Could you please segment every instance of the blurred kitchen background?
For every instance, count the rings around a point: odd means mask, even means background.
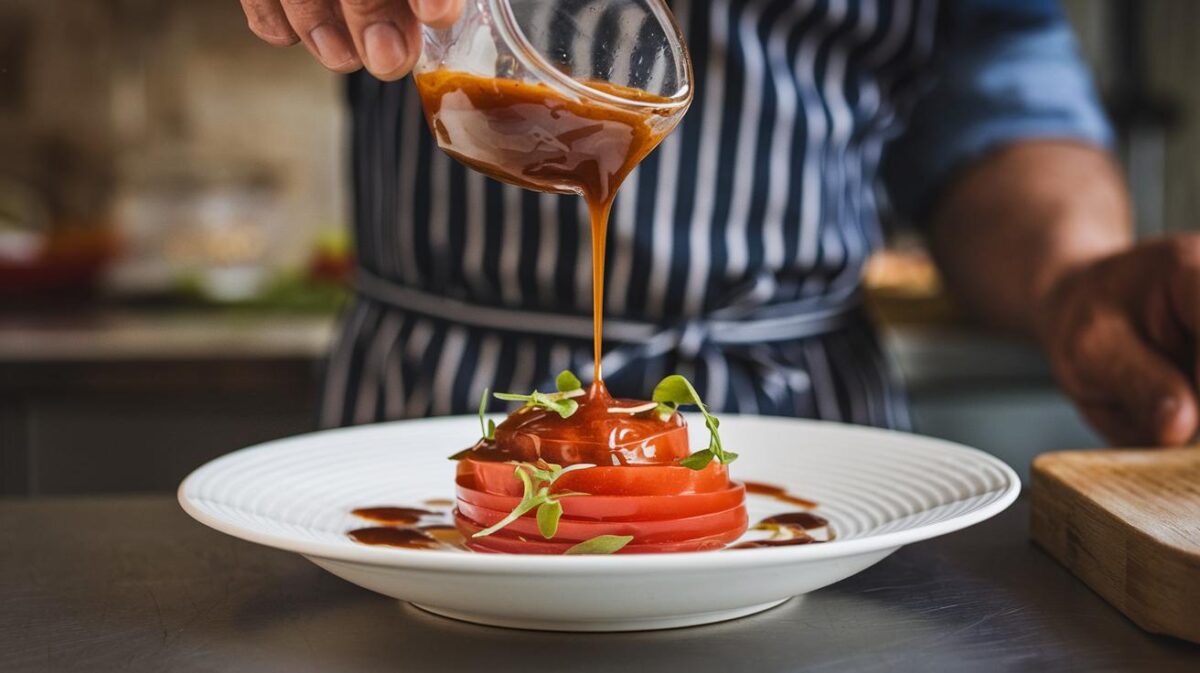
[[[321,361],[330,342],[352,255],[348,245],[342,92],[339,79],[321,69],[299,48],[272,50],[251,37],[236,0],[0,0],[0,494],[51,494],[172,489],[188,471],[209,458],[258,441],[313,429]],[[1100,445],[1054,388],[1044,361],[1026,344],[979,332],[961,321],[944,297],[917,237],[898,230],[892,248],[874,260],[869,273],[873,306],[885,322],[885,341],[911,391],[917,430],[992,450],[1022,471],[1040,450]],[[1071,0],[1065,3],[1122,137],[1121,156],[1132,179],[1142,236],[1192,227],[1200,210],[1200,32],[1200,4],[1190,0]]]

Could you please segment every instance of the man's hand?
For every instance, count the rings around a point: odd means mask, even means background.
[[[987,323],[1038,338],[1045,348],[1059,382],[1092,424],[1116,445],[1169,446],[1190,442],[1199,426],[1197,345],[1200,334],[1200,236],[1182,236],[1136,244],[1132,242],[1129,198],[1112,158],[1101,150],[1068,142],[1026,141],[986,156],[952,182],[937,205],[931,225],[931,243],[949,287],[963,307]]]
[[[1038,331],[1062,387],[1074,398],[1089,421],[1117,445],[1176,446],[1192,440],[1200,422],[1196,386],[1199,379],[1196,336],[1200,333],[1200,236],[1190,235],[1147,242],[1064,274],[1050,291],[1035,318]]]
[[[386,80],[400,79],[415,66],[421,47],[420,23],[441,27],[451,25],[461,13],[463,0],[240,0],[251,30],[263,40],[274,46],[289,46],[301,41],[317,60],[330,70],[347,73],[364,66],[376,77]]]

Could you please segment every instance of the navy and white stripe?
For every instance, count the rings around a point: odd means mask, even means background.
[[[643,398],[659,378],[675,371],[691,377],[713,408],[726,411],[807,416],[898,428],[907,425],[906,413],[865,315],[854,303],[863,262],[880,241],[873,189],[882,145],[901,122],[905,96],[919,89],[920,73],[933,52],[937,10],[934,0],[675,0],[670,3],[687,36],[696,70],[697,98],[681,127],[627,179],[614,208],[609,240],[607,314],[613,322],[605,365],[606,380],[615,394]],[[581,199],[520,191],[468,171],[438,151],[422,120],[412,82],[382,83],[362,73],[351,76],[355,220],[363,294],[348,312],[330,364],[322,414],[325,426],[425,415],[473,412],[483,387],[520,391],[552,385],[554,373],[567,366],[587,376],[591,368],[590,315],[590,253],[586,213]],[[730,340],[731,322],[713,330],[710,320],[749,321],[752,339]],[[771,307],[799,316],[836,315],[837,321],[763,322],[781,317]]]

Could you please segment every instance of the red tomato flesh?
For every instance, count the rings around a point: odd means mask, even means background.
[[[468,547],[475,551],[489,553],[530,554],[546,554],[561,555],[578,542],[559,542],[555,540],[545,540],[539,533],[535,536],[519,536],[506,532],[507,528],[487,537],[476,539],[469,537],[483,528],[476,523],[456,514],[455,521],[457,527],[467,540]],[[633,541],[616,553],[621,554],[693,552],[698,551],[713,551],[721,549],[741,536],[743,529],[733,529],[712,535],[678,542],[651,544],[641,544],[635,534]]]
[[[610,521],[589,521],[561,518],[553,541],[582,541],[601,535],[632,535],[640,544],[652,544],[678,542],[720,534],[736,529],[740,535],[747,527],[747,516],[744,506],[740,504],[726,510],[684,518],[643,521],[614,522]],[[460,501],[457,510],[458,515],[484,527],[491,526],[503,519],[509,512],[486,508]],[[533,511],[505,526],[504,530],[520,536],[541,538]]]
[[[662,496],[574,496],[561,498],[565,517],[599,521],[630,521],[676,519],[725,510],[744,502],[745,486],[734,482],[729,488],[712,492]],[[516,496],[491,494],[475,488],[473,476],[459,478],[457,486],[458,501],[499,511],[510,512],[519,505],[521,498]]]
[[[496,428],[494,439],[482,440],[458,463],[456,524],[474,550],[491,552],[561,554],[576,543],[601,535],[630,535],[634,540],[621,553],[716,550],[740,537],[747,527],[744,485],[730,482],[727,467],[714,461],[699,471],[677,464],[690,453],[686,424],[679,413],[661,419],[653,408],[639,413],[625,413],[618,409],[639,407],[642,403],[613,399],[599,381],[584,394],[577,395],[578,407],[567,419],[541,407],[527,406],[515,412]],[[472,540],[469,536],[502,520],[519,505],[525,489],[513,462],[531,463],[543,461],[565,467],[587,465],[560,475],[550,492],[562,495],[563,513],[553,540],[545,540],[538,530],[533,511],[486,537]]]
[[[674,465],[654,465],[604,466],[576,470],[563,475],[554,484],[553,492],[571,491],[600,496],[659,496],[714,492],[728,489],[730,485],[727,467],[714,461],[701,471]],[[515,475],[515,464],[463,459],[458,462],[457,473],[459,478],[471,477],[478,490],[497,495],[521,496],[524,491],[523,484]]]

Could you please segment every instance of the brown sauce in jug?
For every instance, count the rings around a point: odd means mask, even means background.
[[[586,200],[591,218],[595,380],[602,380],[601,366],[605,252],[608,219],[618,187],[634,167],[649,154],[675,125],[667,119],[680,112],[665,99],[640,90],[602,82],[586,82],[590,88],[650,105],[625,107],[571,99],[544,84],[489,77],[451,70],[435,70],[414,76],[429,125],[443,150],[468,166],[499,180],[536,191],[580,194]]]

